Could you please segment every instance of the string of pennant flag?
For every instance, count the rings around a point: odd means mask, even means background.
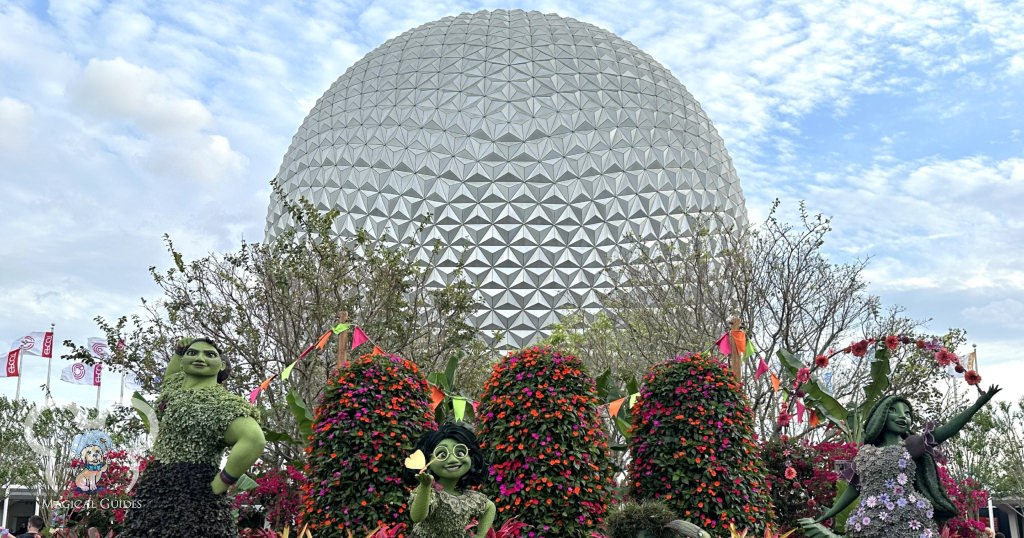
[[[296,359],[289,364],[279,373],[272,374],[249,393],[249,402],[255,404],[260,394],[268,389],[272,382],[279,377],[283,380],[288,380],[295,366],[313,351],[323,349],[332,337],[350,329],[353,331],[350,351],[368,342],[372,343],[373,349],[372,354],[381,355],[385,352],[365,334],[362,328],[352,323],[339,323],[323,333],[318,339],[316,343],[312,344],[300,353]]]

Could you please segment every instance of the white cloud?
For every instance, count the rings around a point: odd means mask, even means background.
[[[17,152],[26,148],[29,140],[34,135],[35,121],[35,113],[31,105],[8,97],[0,97],[0,147],[0,152]]]

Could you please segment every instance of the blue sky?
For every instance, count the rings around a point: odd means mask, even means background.
[[[792,211],[802,199],[811,211],[833,216],[834,230],[826,247],[835,262],[872,256],[867,276],[883,303],[904,305],[912,318],[931,319],[931,331],[963,326],[979,351],[981,376],[1007,385],[1006,398],[1023,394],[1024,352],[1024,255],[1015,245],[1024,244],[1024,39],[1024,5],[1009,1],[658,2],[645,0],[602,2],[488,2],[399,0],[373,2],[9,1],[0,4],[0,194],[5,203],[0,225],[6,255],[0,277],[0,341],[57,324],[58,341],[98,335],[91,318],[135,311],[141,298],[157,295],[146,268],[168,264],[161,237],[167,232],[189,257],[236,248],[241,240],[262,240],[269,187],[292,136],[317,98],[358,58],[402,31],[441,17],[479,9],[516,8],[558,13],[600,26],[626,38],[668,67],[702,105],[724,138],[741,180],[752,222],[762,220],[775,197]],[[38,392],[46,364],[29,361],[23,392]],[[90,403],[94,391],[60,383],[58,396]],[[13,394],[14,380],[0,379],[0,392]],[[104,401],[117,397],[117,388],[104,388]]]

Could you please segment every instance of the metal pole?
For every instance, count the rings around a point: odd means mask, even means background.
[[[2,513],[2,520],[0,520],[0,527],[7,528],[8,510],[9,501],[10,493],[10,488],[11,484],[9,483],[5,485],[4,490],[5,497],[4,498]]]
[[[19,372],[16,389],[15,402],[17,402],[20,398],[20,394],[21,382],[24,372],[20,371]],[[20,363],[21,359],[19,355],[18,359],[19,361],[19,369],[21,369],[21,365]]]
[[[988,503],[989,527],[995,532],[997,528],[997,523],[994,519],[994,512],[992,498],[992,491],[988,489],[988,493],[987,497]]]
[[[48,398],[50,391],[50,385],[52,364],[53,346],[51,341],[50,357],[48,357],[47,374],[45,389],[45,391]],[[51,334],[54,335],[55,324],[51,322]]]

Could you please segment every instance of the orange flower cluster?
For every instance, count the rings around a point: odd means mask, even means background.
[[[548,536],[588,538],[602,521],[614,486],[606,436],[598,418],[594,380],[586,374],[580,360],[549,347],[532,347],[508,355],[497,365],[485,386],[477,416],[479,422],[478,437],[491,463],[491,479],[486,486],[488,495],[495,501],[500,519],[514,518],[531,526],[523,531],[523,536],[539,538]]]
[[[316,409],[312,435],[306,448],[307,460],[300,525],[306,525],[319,538],[341,538],[349,536],[347,531],[371,530],[382,524],[394,524],[404,520],[408,492],[402,481],[403,459],[413,451],[416,441],[423,431],[436,428],[429,405],[429,385],[414,363],[397,356],[367,354],[345,364],[325,389],[322,400]]]
[[[644,378],[639,401],[632,409],[633,427],[630,449],[633,457],[629,471],[630,494],[637,500],[656,499],[662,501],[683,519],[687,519],[714,534],[723,532],[731,525],[762,530],[773,521],[773,508],[752,426],[752,413],[746,398],[725,364],[709,356],[694,354],[668,360],[654,367]]]

